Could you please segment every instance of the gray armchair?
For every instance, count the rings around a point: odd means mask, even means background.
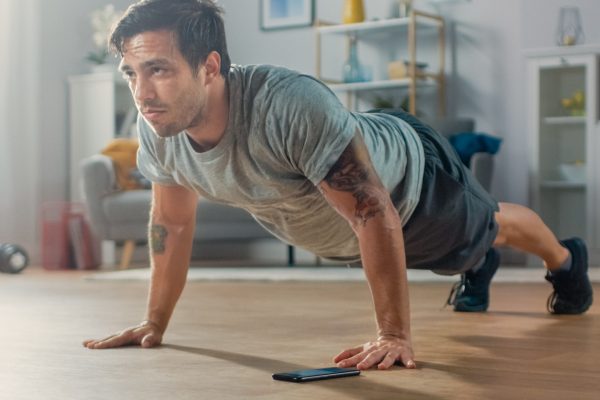
[[[129,265],[136,243],[146,241],[151,199],[151,190],[133,190],[123,191],[118,188],[112,158],[98,154],[83,160],[81,165],[82,171],[82,187],[84,198],[92,228],[97,237],[102,240],[102,253],[103,263],[114,263],[114,250],[117,242],[123,242],[124,246],[120,263],[121,268],[125,268]],[[204,242],[234,240],[250,240],[272,238],[274,237],[255,221],[253,217],[243,210],[201,199],[198,204],[197,215],[198,224],[194,237],[194,242]]]

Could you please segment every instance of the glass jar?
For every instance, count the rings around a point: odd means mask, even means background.
[[[570,46],[584,43],[584,36],[581,21],[579,10],[577,7],[561,7],[559,13],[559,18],[556,36],[556,41],[559,46]]]

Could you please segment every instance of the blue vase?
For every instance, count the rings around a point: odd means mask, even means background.
[[[349,56],[343,67],[343,81],[346,83],[351,83],[358,82],[362,81],[361,67],[358,59],[357,46],[357,41],[355,37],[351,37],[350,39]]]

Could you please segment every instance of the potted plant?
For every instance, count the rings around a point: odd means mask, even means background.
[[[107,64],[109,53],[107,39],[108,41],[108,36],[113,26],[117,21],[122,13],[120,11],[116,11],[112,4],[109,4],[104,7],[93,11],[90,15],[90,20],[93,30],[93,38],[94,50],[89,52],[85,59],[92,63],[92,71],[101,71],[112,70],[113,66]]]

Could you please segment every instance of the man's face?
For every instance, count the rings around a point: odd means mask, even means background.
[[[129,84],[130,89],[138,109],[157,134],[162,137],[171,137],[184,130],[198,125],[203,119],[203,112],[206,101],[206,91],[204,85],[204,69],[201,65],[196,77],[192,70],[178,49],[174,35],[169,30],[142,32],[124,41],[123,56],[120,68]]]

